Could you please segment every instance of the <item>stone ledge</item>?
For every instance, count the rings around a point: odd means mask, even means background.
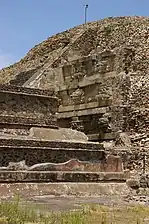
[[[76,116],[81,117],[79,116],[84,116],[96,114],[104,114],[108,112],[109,111],[109,107],[100,107],[102,108],[87,109],[82,110],[78,111],[76,111],[62,112],[58,113],[57,117],[58,119],[69,118]]]
[[[39,89],[29,88],[18,86],[8,85],[4,85],[0,84],[0,92],[5,92],[18,93],[30,95],[43,96],[50,96],[48,97],[54,96],[54,92],[49,90],[45,90]]]
[[[4,91],[0,91],[1,94],[6,94],[20,96],[34,97],[34,98],[38,97],[40,99],[44,99],[42,100],[46,99],[50,100],[52,103],[52,101],[55,102],[55,101],[58,102],[58,98],[54,96],[42,95],[30,94],[22,92],[18,92]]]
[[[99,140],[99,139],[102,140],[114,140],[116,137],[116,133],[114,132],[110,132],[112,133],[104,133],[104,134],[101,138],[101,136],[98,135],[100,134],[93,134],[87,135],[90,141]]]
[[[26,116],[22,117],[10,115],[0,115],[0,125],[4,125],[5,124],[14,126],[13,125],[20,127],[18,126],[26,126],[30,127],[34,126],[39,127],[47,127],[51,128],[49,127],[56,129],[54,128],[58,128],[57,125],[57,118],[56,120],[55,116],[51,115],[51,118],[47,119],[41,118],[28,117]]]
[[[64,183],[4,183],[0,184],[0,199],[3,198],[8,198],[8,199],[12,198],[16,195],[20,195],[20,197],[25,199],[40,196],[63,197],[70,196],[77,197],[75,196],[82,197],[89,197],[93,196],[95,197],[104,195],[113,196],[117,195],[120,196],[129,194],[130,190],[126,183],[87,183],[89,182],[83,183],[66,183],[62,182]]]
[[[14,146],[8,145],[4,146],[0,145],[0,151],[5,149],[6,150],[10,149],[15,150],[23,150],[21,149],[28,150],[42,150],[57,151],[75,151],[90,152],[97,152],[97,153],[101,152],[101,153],[105,151],[103,149],[99,150],[101,149],[97,150],[99,149],[92,149],[80,148],[74,149],[76,148],[63,148],[57,147],[59,148],[46,147],[42,146],[44,147],[40,147],[36,146],[38,147],[34,146],[36,147],[32,146],[31,147],[29,146]]]
[[[126,174],[125,174],[122,172],[107,173],[101,172],[76,172],[54,171],[41,171],[43,172],[37,171],[30,171],[32,172],[26,171],[1,171],[0,174],[0,182],[6,182],[10,183],[15,182],[35,182],[39,183],[46,182],[112,182],[121,183],[126,182]]]
[[[116,72],[117,71],[111,71],[113,72],[109,72],[102,74],[104,73],[96,73],[93,75],[92,76],[83,78],[83,80],[81,80],[78,84],[80,88],[83,87],[84,87],[97,84],[97,83],[101,83],[102,79],[103,81],[103,76],[104,74],[104,79],[112,78],[118,76]]]
[[[61,148],[65,148],[84,149],[103,150],[104,150],[104,148],[102,144],[89,142],[86,143],[82,142],[64,141],[49,141],[45,140],[29,139],[19,139],[12,137],[14,138],[7,138],[1,137],[0,140],[0,146],[15,146],[13,147],[20,146],[37,147]]]
[[[89,103],[83,104],[74,105],[64,106],[60,105],[59,108],[59,113],[63,112],[72,111],[82,110],[86,109],[99,107],[99,103],[97,102],[93,102]]]
[[[85,153],[79,154],[76,151],[75,156],[71,150],[71,152],[67,151],[64,155],[61,155],[62,161],[66,160],[66,157],[67,153],[69,158],[70,156],[70,159],[65,162],[58,162],[58,158],[56,162],[52,162],[52,159],[54,160],[55,155],[50,159],[48,160],[51,162],[47,162],[35,163],[37,159],[37,157],[34,162],[33,160],[33,165],[29,166],[26,164],[26,160],[25,160],[18,162],[14,162],[16,160],[13,156],[13,152],[12,151],[11,161],[14,161],[13,162],[9,162],[8,166],[2,166],[0,167],[0,171],[41,171],[70,171],[81,172],[79,171],[86,172],[109,172],[107,173],[123,172],[123,166],[122,162],[120,158],[115,156],[107,156],[106,159],[102,151],[100,155],[99,153],[86,152],[87,154],[85,158]],[[2,155],[2,161],[4,164],[4,158],[3,160],[4,155]],[[82,157],[82,160],[78,159],[77,157]],[[46,153],[47,157],[48,159],[48,153]],[[52,151],[51,153],[51,158],[52,156]],[[30,157],[30,154],[27,156]],[[9,160],[8,158],[7,163]],[[18,156],[17,159],[18,161]],[[84,159],[86,158],[87,160]]]
[[[88,141],[88,137],[82,132],[76,130],[65,128],[52,129],[50,128],[44,128],[32,127],[30,130],[30,132],[29,136],[34,138],[48,140],[48,141],[50,140],[54,141],[55,140],[64,141],[62,140],[68,141],[79,142],[83,142],[87,143]]]

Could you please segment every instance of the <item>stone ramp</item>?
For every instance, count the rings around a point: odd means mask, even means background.
[[[70,48],[86,31],[87,30],[83,28],[79,30],[78,33],[76,33],[72,39],[72,41],[61,50],[58,55],[57,54],[49,64],[49,59],[47,62],[45,66],[44,67],[44,71],[43,68],[36,73],[31,76],[31,78],[24,83],[23,87],[35,88],[35,85],[38,89],[40,85],[40,79],[41,81],[43,74],[44,76],[44,73],[51,69],[52,66],[60,60],[61,60],[61,57],[65,54],[66,54],[67,50],[68,52]]]

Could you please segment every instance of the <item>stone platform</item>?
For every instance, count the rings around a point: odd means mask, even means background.
[[[23,198],[29,200],[33,200],[39,198],[47,197],[51,198],[56,197],[87,197],[99,197],[107,195],[109,196],[116,195],[120,196],[123,195],[127,195],[130,191],[130,190],[126,184],[127,183],[107,183],[109,182],[103,183],[87,183],[89,182],[83,183],[68,183],[64,182],[66,183],[0,183],[0,198],[7,199],[13,198],[15,195],[19,195]]]
[[[62,182],[60,183],[71,182],[75,182],[77,183],[82,182],[86,183],[87,182],[95,183],[102,182],[111,182],[122,183],[126,182],[126,180],[127,176],[122,172],[107,173],[101,172],[80,172],[72,171],[68,172],[64,171],[37,171],[1,171],[0,174],[0,182],[17,183],[25,182],[26,183],[45,183],[43,182],[51,183],[55,183]]]
[[[123,170],[123,164],[120,157],[115,155],[108,155],[101,143],[88,142],[88,137],[83,133],[75,130],[64,128],[58,128],[57,123],[56,113],[58,109],[58,102],[57,98],[53,96],[51,92],[11,86],[0,86],[0,114],[0,189],[1,191],[4,185],[6,188],[10,186],[10,193],[11,195],[16,193],[16,186],[20,183],[17,193],[22,195],[26,188],[30,188],[31,194],[33,194],[33,190],[36,186],[38,192],[41,186],[46,193],[48,185],[51,190],[51,194],[56,195],[59,188],[60,190],[59,194],[66,193],[63,189],[68,187],[70,184],[70,191],[77,193],[77,188],[82,182],[88,189],[86,193],[82,191],[82,195],[91,192],[93,186],[93,195],[97,193],[94,184],[112,184],[126,184],[127,175]],[[58,189],[55,192],[54,186]],[[114,187],[116,190],[116,185]]]
[[[51,91],[32,89],[8,85],[0,85],[0,130],[4,128],[7,129],[11,128],[12,129],[17,129],[22,128],[22,126],[26,129],[30,127],[46,127],[57,128],[57,120],[55,114],[57,110],[58,104],[58,100],[53,94]]]

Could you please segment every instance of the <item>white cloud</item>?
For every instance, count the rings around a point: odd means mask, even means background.
[[[3,67],[9,66],[9,65],[14,63],[15,60],[14,59],[11,54],[3,53],[5,52],[0,51],[0,69],[5,68]]]

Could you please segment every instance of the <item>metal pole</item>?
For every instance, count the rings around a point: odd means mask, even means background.
[[[88,4],[86,4],[85,7],[85,25],[87,22],[87,16]]]

